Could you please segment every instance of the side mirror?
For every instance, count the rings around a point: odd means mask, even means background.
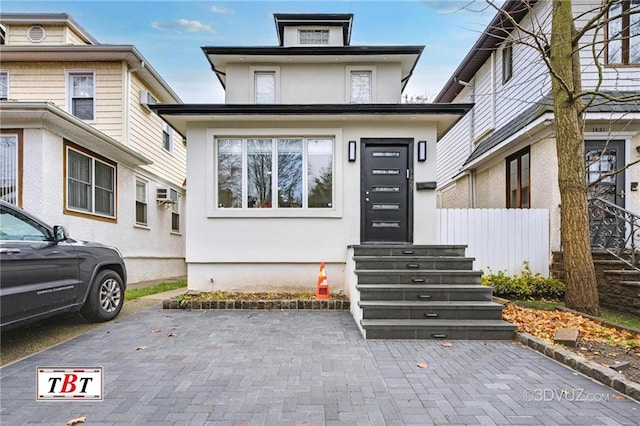
[[[63,226],[59,226],[57,225],[53,227],[54,233],[54,238],[56,242],[60,242],[64,241],[68,239],[68,234],[66,230]]]

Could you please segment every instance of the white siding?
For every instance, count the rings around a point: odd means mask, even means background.
[[[438,187],[441,187],[451,182],[453,178],[461,172],[464,163],[471,153],[470,148],[470,142],[469,129],[472,115],[469,111],[437,144],[437,177]]]

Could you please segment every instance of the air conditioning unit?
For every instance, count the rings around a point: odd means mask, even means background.
[[[146,90],[142,90],[140,93],[140,104],[148,110],[151,111],[149,107],[149,105],[153,105],[158,104],[158,100]]]
[[[161,204],[174,204],[178,202],[178,194],[176,190],[169,188],[157,188],[156,193],[156,201]]]

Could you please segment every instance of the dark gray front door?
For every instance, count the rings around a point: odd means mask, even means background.
[[[412,242],[412,210],[409,183],[412,147],[413,141],[406,139],[362,139],[361,169],[361,243],[401,243]]]
[[[624,191],[625,185],[624,176],[624,172],[614,174],[612,173],[620,169],[625,166],[624,141],[585,141],[585,155],[587,179],[590,185],[588,190],[589,198],[600,198],[624,208]]]

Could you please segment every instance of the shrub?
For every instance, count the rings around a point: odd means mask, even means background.
[[[482,284],[493,287],[494,294],[499,297],[522,300],[523,299],[551,299],[558,300],[564,298],[565,288],[564,283],[554,278],[546,278],[538,273],[535,274],[530,270],[528,262],[523,262],[524,268],[519,275],[508,276],[504,271],[499,271],[494,274],[489,268],[489,274],[482,275]]]

